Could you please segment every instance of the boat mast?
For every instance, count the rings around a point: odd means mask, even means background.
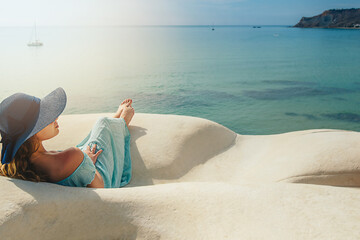
[[[35,41],[37,41],[37,36],[36,23],[36,19],[35,21]]]

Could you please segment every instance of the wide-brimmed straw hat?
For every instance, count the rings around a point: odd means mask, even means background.
[[[10,163],[13,158],[20,147],[25,141],[40,131],[48,125],[56,120],[65,108],[67,100],[66,94],[63,88],[59,87],[41,99],[24,93],[16,93],[3,100],[0,104],[0,133],[2,138],[0,142],[2,143],[1,160],[1,164]]]

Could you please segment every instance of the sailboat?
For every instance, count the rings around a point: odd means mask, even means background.
[[[36,22],[35,23],[34,29],[35,31],[35,41],[29,41],[29,43],[27,45],[31,47],[35,46],[33,47],[43,46],[43,43],[38,40],[37,37]]]

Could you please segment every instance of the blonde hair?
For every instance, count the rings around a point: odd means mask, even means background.
[[[2,164],[0,162],[0,176],[4,176],[14,178],[36,182],[48,182],[49,178],[48,174],[43,173],[36,169],[36,167],[31,163],[30,159],[31,155],[37,151],[40,145],[36,135],[34,135],[24,142],[20,147],[14,157],[10,163]]]

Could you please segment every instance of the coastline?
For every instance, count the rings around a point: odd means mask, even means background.
[[[353,30],[360,30],[360,28],[356,28],[344,27],[300,27],[292,26],[292,28],[296,28],[307,29],[338,29]]]

